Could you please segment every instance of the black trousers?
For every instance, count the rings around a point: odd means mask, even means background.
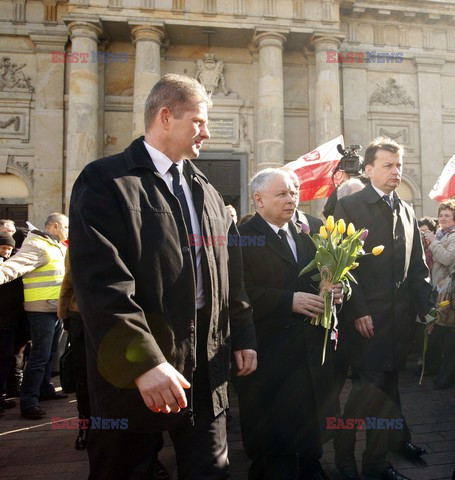
[[[73,353],[73,371],[76,387],[76,391],[77,405],[80,418],[88,418],[90,415],[90,405],[88,389],[86,352],[83,322],[79,314],[75,312],[70,312],[69,325],[69,339]]]
[[[353,385],[345,407],[343,419],[364,419],[368,418],[385,419],[398,419],[391,428],[383,428],[379,425],[375,428],[366,428],[366,449],[363,455],[363,472],[368,475],[378,474],[386,470],[390,465],[387,455],[390,446],[410,439],[410,433],[402,412],[400,396],[398,386],[398,371],[388,372],[364,370],[353,368]],[[349,430],[338,430],[335,437],[335,449],[336,457],[353,456],[356,437],[356,429]]]
[[[179,480],[225,480],[230,478],[227,446],[226,417],[225,411],[214,418],[208,374],[207,347],[206,349],[209,324],[208,309],[198,310],[197,335],[197,368],[192,381],[193,396],[194,426],[191,422],[189,416],[183,415],[173,428],[168,431],[175,449]],[[126,430],[100,430],[92,429],[89,436],[88,451],[90,470],[89,480],[150,480],[153,460],[162,446],[162,432],[137,433]]]

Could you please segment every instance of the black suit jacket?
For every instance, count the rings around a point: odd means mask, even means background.
[[[252,219],[239,227],[240,234],[252,239],[261,238],[255,245],[242,247],[245,283],[252,305],[258,345],[258,369],[254,374],[239,379],[238,385],[242,434],[247,453],[251,456],[286,453],[293,453],[313,446],[319,442],[318,432],[321,425],[325,426],[325,417],[333,414],[333,398],[332,393],[333,377],[331,352],[333,345],[328,344],[328,355],[325,365],[321,366],[324,331],[322,327],[310,325],[307,317],[292,312],[293,293],[299,291],[318,293],[318,285],[311,280],[310,275],[298,276],[299,272],[311,261],[315,253],[315,248],[308,236],[303,234],[294,224],[290,223],[298,254],[298,263],[284,247],[279,237],[260,215],[256,214]]]
[[[353,355],[352,362],[360,368],[385,371],[396,370],[404,366],[411,335],[411,323],[415,317],[413,305],[422,318],[431,308],[431,289],[428,269],[426,265],[418,227],[413,209],[394,192],[394,211],[389,207],[370,184],[361,191],[338,200],[335,212],[335,219],[343,218],[347,223],[352,222],[357,229],[364,227],[370,232],[363,248],[369,253],[375,245],[384,245],[385,249],[378,257],[370,255],[360,259],[358,268],[352,272],[359,285],[352,284],[353,292],[351,300],[345,303],[342,316],[346,321],[346,334],[345,339],[340,333],[340,341],[347,341]],[[358,334],[353,325],[355,319],[367,315],[372,315],[375,336],[371,339],[367,339]]]
[[[73,284],[86,332],[88,377],[90,387],[92,415],[107,418],[128,418],[129,431],[155,431],[169,428],[180,414],[153,414],[146,406],[133,380],[140,375],[165,361],[169,362],[192,383],[192,374],[196,361],[196,296],[190,245],[178,199],[170,191],[155,167],[140,137],[120,154],[95,161],[86,166],[74,184],[70,207],[70,258]],[[229,234],[236,235],[237,230],[226,210],[220,195],[197,168],[185,159],[183,170],[189,180],[203,236],[221,240],[203,246],[206,272],[205,296],[210,315],[207,349],[210,388],[214,414],[218,414],[228,406],[227,385],[231,347],[236,350],[256,347],[251,311],[243,282],[241,251],[240,246],[227,246],[224,240]]]

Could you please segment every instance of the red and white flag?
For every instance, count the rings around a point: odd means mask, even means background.
[[[455,196],[455,155],[451,157],[451,158],[445,166],[440,176],[430,192],[429,197],[439,202],[452,197]]]
[[[314,150],[285,165],[285,167],[293,169],[299,178],[300,186],[300,202],[327,197],[331,194],[334,188],[332,175],[342,156],[337,149],[337,145],[341,144],[344,149],[344,140],[342,134],[340,136],[318,147]]]

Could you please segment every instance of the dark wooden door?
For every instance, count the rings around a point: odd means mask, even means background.
[[[210,182],[222,195],[226,205],[230,204],[233,205],[237,212],[238,216],[240,216],[240,188],[240,160],[204,159],[192,160],[198,168],[205,174]]]
[[[20,205],[0,204],[0,219],[6,219],[13,220],[18,227],[26,227],[26,223],[25,223],[28,218],[28,205]]]

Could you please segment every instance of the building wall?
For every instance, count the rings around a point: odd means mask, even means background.
[[[50,0],[0,0],[0,189],[0,205],[28,205],[29,220],[40,226],[49,212],[67,210],[71,186],[82,166],[97,157],[122,151],[142,129],[143,99],[160,75],[169,72],[196,76],[199,64],[210,53],[213,62],[223,62],[226,92],[219,77],[211,115],[212,137],[205,147],[204,159],[236,159],[241,172],[240,193],[242,214],[252,207],[248,199],[247,179],[258,169],[291,161],[343,132],[346,143],[367,144],[374,136],[389,135],[406,146],[402,195],[414,204],[417,215],[435,215],[437,205],[427,197],[445,163],[455,152],[455,8],[452,2],[403,0],[397,7],[396,2],[341,0],[85,0],[69,3]],[[58,62],[66,54],[86,52],[87,62]],[[319,215],[323,203],[316,201],[302,207]],[[203,71],[207,73],[211,64],[203,64]]]

